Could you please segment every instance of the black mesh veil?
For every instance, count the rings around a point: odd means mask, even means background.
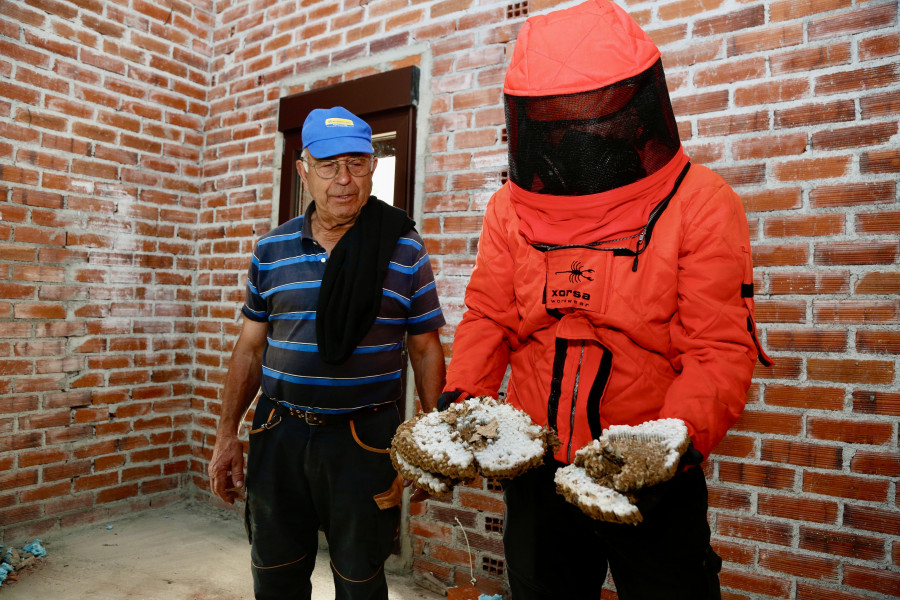
[[[566,95],[532,97],[505,95],[509,150],[510,180],[529,191],[554,195],[585,195],[599,193],[627,185],[652,174],[667,164],[679,149],[680,142],[661,61],[642,73],[601,89]]]

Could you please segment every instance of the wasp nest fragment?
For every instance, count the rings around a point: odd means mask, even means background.
[[[476,474],[474,457],[457,430],[455,424],[455,411],[449,410],[442,413],[436,411],[418,416],[400,425],[392,441],[392,455],[399,453],[406,461],[424,471],[436,474],[440,477],[457,480],[472,480]]]
[[[492,478],[509,478],[517,476],[541,463],[551,435],[549,431],[534,424],[528,415],[510,405],[488,397],[478,397],[451,405],[447,410],[419,415],[401,424],[392,442],[391,458],[400,475],[437,496],[448,496],[455,484],[471,480],[478,474]]]
[[[427,471],[405,460],[401,454],[392,449],[391,454],[392,461],[398,473],[406,480],[414,481],[418,487],[425,489],[432,496],[442,497],[450,494],[455,483],[452,479],[441,476]]]
[[[601,485],[587,473],[583,467],[572,464],[557,471],[555,478],[558,492],[564,496],[567,501],[577,506],[586,514],[595,519],[610,522],[636,524],[642,520],[642,516],[630,497],[622,494],[610,488]]]
[[[457,421],[457,429],[472,450],[479,473],[488,478],[513,478],[541,464],[547,448],[548,432],[534,423],[526,413],[506,403],[497,402],[489,398],[488,401],[464,402]]]
[[[680,419],[660,419],[635,426],[613,425],[598,439],[593,441],[576,453],[574,463],[558,471],[556,477],[557,490],[570,502],[578,506],[591,517],[605,521],[636,524],[643,519],[635,505],[641,490],[669,480],[676,474],[680,458],[688,448],[690,441],[686,425]]]

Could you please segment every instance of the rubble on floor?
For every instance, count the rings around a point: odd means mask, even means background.
[[[35,541],[25,545],[21,549],[15,548],[8,548],[4,551],[4,547],[0,544],[0,587],[5,580],[8,584],[18,579],[18,573],[30,567],[35,566],[37,562],[47,554],[46,550],[41,544],[41,540],[37,539]]]

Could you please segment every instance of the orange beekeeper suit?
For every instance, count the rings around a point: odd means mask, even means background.
[[[715,172],[690,162],[681,145],[657,47],[623,10],[605,0],[592,0],[571,8],[528,19],[519,36],[504,84],[511,179],[493,195],[486,209],[475,266],[465,294],[466,311],[456,331],[442,404],[468,396],[497,395],[509,366],[507,401],[527,412],[536,423],[555,429],[562,443],[553,455],[557,465],[571,463],[575,452],[613,424],[635,425],[658,418],[679,418],[688,426],[696,462],[709,455],[742,413],[755,362],[762,357],[753,320],[753,278],[748,225],[739,197]],[[515,600],[553,596],[562,590],[542,588],[550,581],[573,581],[551,555],[569,544],[561,531],[520,535],[522,522],[549,517],[534,488],[515,495],[516,481],[507,486],[506,552]],[[679,591],[644,591],[609,559],[621,598],[680,598]],[[702,487],[698,550],[688,560],[709,561],[709,531],[705,524],[706,491],[701,470],[694,468],[692,489]],[[568,591],[582,597],[592,584],[572,582]],[[685,598],[704,599],[687,577]],[[548,551],[522,549],[547,544]],[[594,528],[573,523],[570,530]],[[609,551],[597,559],[605,565]],[[527,502],[528,512],[515,512]],[[651,529],[646,543],[655,542]]]

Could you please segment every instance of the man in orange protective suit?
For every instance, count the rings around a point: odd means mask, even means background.
[[[719,598],[718,572],[722,562],[710,546],[705,477],[699,465],[742,413],[755,361],[767,359],[757,343],[753,315],[753,280],[748,227],[740,199],[722,179],[704,166],[692,165],[682,149],[657,46],[621,8],[604,0],[591,0],[577,6],[528,19],[519,36],[504,84],[509,145],[510,181],[494,194],[486,210],[476,264],[466,291],[466,312],[456,332],[441,408],[468,396],[496,395],[509,365],[508,402],[526,411],[536,423],[555,429],[562,443],[539,469],[503,483],[506,508],[504,539],[509,580],[514,600],[565,598],[599,599],[608,564],[621,600],[699,600]],[[661,418],[679,419],[686,424],[692,442],[675,477],[640,494],[641,524],[632,525],[594,521],[555,493],[554,473],[610,425],[634,425]]]

